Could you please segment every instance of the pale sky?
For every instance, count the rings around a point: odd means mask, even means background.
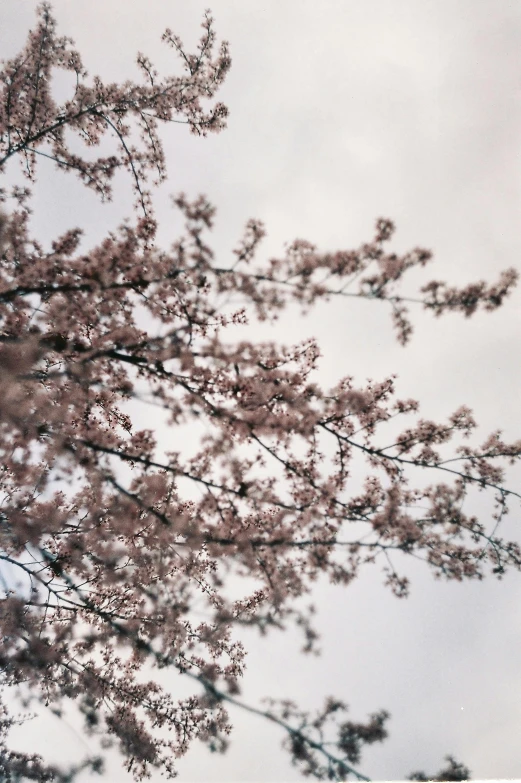
[[[436,260],[410,283],[443,278],[455,284],[496,277],[503,268],[520,265],[521,3],[507,0],[215,0],[211,5],[218,38],[229,39],[233,65],[219,98],[231,108],[226,132],[198,140],[180,126],[167,126],[164,135],[170,177],[155,198],[163,242],[169,246],[182,226],[167,197],[182,190],[192,197],[204,192],[219,209],[212,244],[226,264],[248,218],[262,218],[269,234],[259,254],[281,255],[284,243],[304,237],[325,250],[350,249],[371,238],[376,216],[390,216],[398,225],[393,247],[402,252],[417,245],[433,249]],[[254,705],[263,695],[293,699],[315,709],[329,693],[348,702],[355,721],[383,707],[391,712],[389,740],[365,753],[359,768],[374,779],[399,779],[417,768],[437,772],[447,752],[468,764],[475,778],[521,778],[521,574],[464,585],[436,582],[425,569],[407,563],[412,597],[401,602],[384,589],[379,567],[370,568],[347,589],[319,585],[314,595],[323,653],[319,659],[298,656],[300,641],[292,632],[260,640],[244,635],[250,650],[242,697]],[[518,289],[498,313],[478,315],[467,321],[453,314],[438,321],[418,310],[412,342],[405,350],[395,342],[387,308],[378,303],[339,300],[316,309],[304,321],[290,314],[275,328],[249,331],[290,343],[315,335],[324,354],[318,379],[325,386],[350,373],[361,383],[397,372],[399,396],[420,398],[423,416],[441,421],[465,402],[483,426],[477,437],[501,427],[509,440],[521,437],[519,417],[521,293]],[[179,68],[171,51],[159,43],[166,26],[181,35],[189,51],[199,38],[203,12],[211,0],[54,0],[59,32],[73,37],[89,72],[108,80],[136,78],[135,54],[140,49],[164,72]],[[179,781],[288,781],[301,779],[280,747],[282,733],[263,720],[232,711],[236,727],[228,754],[218,758],[197,745],[179,764]],[[33,223],[36,234],[49,238],[74,225],[83,226],[92,245],[131,212],[130,181],[120,177],[112,205],[102,205],[73,178],[42,165]],[[3,0],[0,10],[0,57],[12,56],[23,43],[37,4],[31,0]],[[34,735],[34,746],[72,759],[86,749],[71,729],[48,722],[39,736],[36,721],[25,736]],[[514,505],[502,534],[519,539],[520,508]],[[132,779],[111,762],[106,781],[126,783]],[[520,470],[511,474],[510,487],[521,479]]]

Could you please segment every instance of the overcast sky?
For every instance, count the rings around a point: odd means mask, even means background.
[[[304,237],[325,250],[353,248],[372,237],[375,217],[388,216],[398,224],[394,247],[401,252],[418,245],[434,250],[435,260],[423,275],[456,283],[492,277],[511,265],[520,268],[521,3],[503,0],[213,0],[217,35],[230,41],[233,68],[219,96],[231,109],[227,131],[204,140],[189,136],[183,127],[169,126],[164,136],[170,175],[156,200],[163,242],[171,244],[181,223],[170,207],[168,193],[206,194],[218,209],[213,245],[226,260],[250,217],[263,219],[269,234],[260,251],[268,257],[283,253],[283,243]],[[264,695],[292,698],[311,708],[320,706],[325,695],[332,694],[349,702],[354,720],[384,707],[391,712],[390,739],[367,753],[360,769],[375,779],[399,779],[418,767],[434,773],[449,752],[469,765],[475,778],[521,778],[521,574],[467,585],[436,583],[425,569],[407,566],[412,579],[411,598],[401,602],[384,589],[378,567],[371,568],[347,590],[319,585],[314,596],[323,652],[320,658],[299,658],[300,639],[290,633],[258,641],[252,634],[243,696],[253,704]],[[387,308],[378,303],[342,301],[318,308],[303,321],[287,316],[270,335],[287,343],[316,335],[324,354],[318,379],[326,386],[351,373],[360,383],[396,372],[399,396],[420,398],[424,417],[442,420],[465,402],[483,426],[478,437],[500,426],[511,440],[519,437],[521,291],[516,291],[500,311],[464,321],[459,315],[436,320],[419,310],[412,344],[404,350],[394,340]],[[89,71],[108,80],[136,77],[135,52],[146,52],[163,73],[178,67],[171,51],[159,43],[166,26],[182,36],[188,50],[199,40],[202,14],[210,0],[54,0],[59,32],[73,37]],[[279,781],[300,779],[280,747],[281,733],[260,719],[233,712],[236,728],[228,754],[216,758],[197,746],[179,763],[180,781]],[[47,238],[78,224],[84,227],[92,244],[131,211],[130,181],[120,178],[112,205],[102,205],[73,179],[42,166],[33,222],[35,232]],[[33,0],[3,0],[0,11],[0,56],[7,57],[19,49],[35,17]],[[38,745],[70,756],[86,750],[72,729],[48,723]],[[520,508],[515,506],[503,531],[519,538]],[[106,780],[123,783],[131,779],[112,764]]]

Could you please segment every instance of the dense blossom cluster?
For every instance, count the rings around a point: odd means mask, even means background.
[[[137,211],[134,225],[126,224],[85,255],[81,250],[81,230],[73,229],[55,240],[49,252],[29,234],[30,190],[18,187],[2,191],[0,295],[0,582],[0,665],[5,686],[18,686],[54,710],[70,698],[82,709],[87,732],[114,738],[137,780],[159,765],[173,777],[176,761],[197,738],[222,751],[230,728],[225,704],[237,704],[246,651],[233,634],[239,624],[255,625],[263,633],[292,619],[305,631],[305,650],[312,650],[316,638],[309,616],[294,607],[321,573],[336,583],[350,584],[364,564],[382,560],[388,585],[399,596],[407,595],[408,580],[396,570],[395,559],[409,554],[424,560],[437,576],[460,580],[521,566],[520,546],[494,535],[513,493],[504,486],[505,466],[521,457],[521,441],[507,443],[495,432],[480,445],[468,445],[476,424],[469,409],[461,406],[444,424],[417,418],[417,401],[396,399],[393,377],[360,386],[347,376],[329,391],[321,388],[314,372],[320,352],[313,340],[290,348],[272,343],[226,342],[226,324],[275,318],[291,301],[306,307],[333,295],[382,300],[390,306],[400,342],[407,343],[412,329],[399,284],[407,271],[430,261],[431,253],[418,247],[402,256],[386,251],[395,229],[390,220],[378,219],[374,239],[356,250],[322,253],[303,239],[290,244],[283,258],[257,264],[257,247],[265,232],[260,221],[249,221],[230,267],[219,267],[206,239],[215,211],[205,199],[174,199],[186,222],[184,233],[167,252],[158,247],[147,175],[164,176],[164,157],[156,125],[175,118],[201,134],[223,128],[226,109],[217,103],[205,113],[201,101],[213,98],[231,63],[225,43],[214,58],[215,35],[208,15],[198,54],[186,55],[179,39],[167,31],[163,39],[180,54],[185,74],[161,79],[146,56],[137,57],[145,78],[144,85],[87,83],[87,75],[69,40],[57,37],[49,7],[44,4],[23,53],[2,65],[0,109],[0,170],[18,156],[28,179],[34,180],[38,155],[48,156],[107,198],[114,171],[127,167],[134,181]],[[332,699],[314,721],[287,703],[256,711],[285,728],[293,761],[318,778],[356,776],[362,745],[385,739],[385,711],[371,716],[368,723],[340,722],[334,754],[323,733],[330,717],[346,708]],[[457,289],[436,281],[423,286],[416,301],[435,313],[498,308],[518,278],[509,269],[494,286],[478,283]],[[170,430],[194,422],[205,429],[195,453],[161,450],[156,431],[136,428],[128,404],[140,400],[162,407]],[[4,737],[13,719],[0,713],[0,768],[5,776],[45,780],[60,775],[38,759],[8,750]],[[151,678],[151,666],[169,668],[197,682],[197,694],[179,701]],[[464,513],[463,501],[473,487],[491,493],[497,503],[493,520]],[[71,99],[57,106],[49,88],[54,68],[72,70],[78,81]],[[96,147],[107,134],[116,144],[116,153],[88,161],[69,149],[71,134]],[[257,588],[239,600],[230,599],[226,587],[230,574],[254,579]],[[366,464],[367,477],[354,495],[350,482],[353,459]],[[389,444],[381,433],[386,422],[412,419]],[[242,301],[231,313],[225,303],[230,292]],[[460,780],[469,771],[449,759]],[[130,143],[137,127],[141,141]],[[193,613],[204,608],[204,621]]]

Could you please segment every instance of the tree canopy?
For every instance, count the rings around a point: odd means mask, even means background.
[[[517,281],[517,271],[508,268],[492,283],[480,281],[459,288],[435,279],[423,284],[414,298],[400,294],[403,277],[433,260],[430,250],[417,247],[402,255],[390,250],[395,227],[391,219],[379,218],[370,241],[355,249],[324,253],[308,241],[295,240],[280,258],[261,260],[262,222],[249,220],[231,263],[221,265],[209,245],[215,210],[206,197],[175,196],[172,206],[184,216],[185,229],[168,250],[158,245],[152,192],[165,176],[165,158],[158,128],[163,123],[182,123],[199,136],[224,130],[228,109],[214,99],[232,64],[226,42],[217,45],[212,16],[206,14],[198,50],[192,55],[169,29],[162,39],[178,56],[181,75],[161,77],[147,56],[137,55],[143,81],[106,84],[87,74],[71,40],[58,36],[50,7],[43,2],[23,52],[2,64],[0,75],[0,171],[17,158],[28,183],[1,190],[0,349],[0,587],[0,665],[5,693],[15,689],[58,712],[71,699],[84,716],[85,731],[117,745],[127,769],[140,781],[156,766],[173,778],[177,761],[197,738],[218,752],[226,749],[231,728],[226,705],[240,705],[280,725],[294,764],[317,779],[367,779],[358,767],[364,745],[385,740],[388,713],[382,709],[361,723],[345,718],[346,704],[335,693],[314,716],[283,700],[261,709],[241,702],[240,683],[247,653],[234,632],[247,624],[265,634],[293,622],[304,631],[303,652],[313,651],[316,639],[311,617],[298,603],[321,574],[347,587],[366,565],[382,563],[386,585],[399,597],[407,597],[409,581],[396,565],[397,554],[422,560],[435,576],[451,580],[478,579],[521,567],[520,544],[499,538],[499,528],[511,500],[521,496],[505,484],[505,468],[520,459],[521,441],[507,442],[497,430],[480,443],[472,435],[477,426],[470,408],[460,407],[443,423],[421,418],[418,400],[396,398],[394,377],[360,384],[349,374],[331,389],[322,388],[316,369],[320,347],[312,339],[296,345],[227,339],[227,325],[275,319],[293,302],[308,313],[316,302],[338,297],[367,299],[389,308],[398,341],[405,347],[412,335],[411,309],[420,306],[437,317],[453,311],[465,317],[499,308]],[[82,232],[75,227],[55,239],[49,251],[30,233],[31,191],[42,155],[108,200],[115,172],[126,169],[135,191],[135,214],[94,248],[82,253]],[[2,702],[0,768],[6,780],[66,780],[71,774],[9,747],[8,732],[15,719]],[[161,408],[169,430],[197,424],[192,441],[160,454],[157,432],[132,419],[127,406],[135,399]],[[179,700],[154,678],[155,670],[168,668],[194,683],[194,695]],[[463,499],[478,489],[495,500],[494,516],[480,518],[463,510]],[[59,104],[50,89],[57,68],[75,75],[73,96]],[[466,767],[451,757],[435,779],[460,780],[470,776]],[[231,577],[245,580],[244,597],[231,600],[226,587]],[[364,465],[367,477],[354,491],[350,480],[353,463]],[[393,420],[398,434],[388,443],[385,424]],[[111,155],[92,155],[99,146],[111,146]],[[99,772],[99,758],[84,762]]]

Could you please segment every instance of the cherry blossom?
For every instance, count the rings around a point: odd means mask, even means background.
[[[49,5],[44,2],[22,53],[1,65],[0,170],[19,160],[28,186],[2,190],[0,296],[0,588],[0,663],[3,687],[58,712],[71,699],[83,715],[86,732],[118,747],[127,770],[142,781],[155,766],[173,778],[177,761],[198,738],[218,752],[226,749],[231,728],[226,705],[237,704],[279,725],[295,765],[319,779],[368,779],[357,769],[364,745],[385,740],[388,712],[373,713],[365,723],[337,719],[348,707],[332,698],[315,718],[287,701],[256,709],[239,698],[247,653],[236,634],[241,625],[255,626],[262,635],[293,622],[304,632],[303,652],[314,652],[317,637],[310,612],[295,608],[320,574],[347,586],[365,565],[382,564],[385,582],[399,598],[408,595],[407,556],[422,560],[438,579],[465,580],[521,568],[520,545],[496,534],[517,493],[507,485],[507,468],[521,457],[521,440],[509,442],[497,431],[476,445],[473,413],[463,405],[442,423],[420,417],[418,401],[396,398],[394,377],[362,383],[347,375],[331,389],[322,388],[317,371],[320,348],[313,339],[294,346],[226,339],[228,325],[276,318],[294,301],[306,312],[317,302],[333,297],[359,297],[389,308],[398,339],[404,345],[412,338],[411,307],[420,306],[436,315],[498,309],[517,281],[516,270],[505,270],[496,283],[476,282],[459,289],[435,280],[422,286],[416,298],[401,296],[400,286],[408,271],[431,262],[432,252],[418,247],[401,256],[387,249],[395,230],[391,220],[378,218],[373,239],[356,249],[323,253],[307,240],[295,239],[280,258],[261,260],[259,250],[265,230],[259,220],[248,220],[230,267],[219,266],[208,240],[216,210],[205,197],[176,196],[173,207],[184,216],[185,228],[168,251],[158,246],[151,188],[165,177],[165,158],[158,129],[160,123],[181,123],[200,136],[224,129],[227,108],[213,100],[231,65],[226,42],[217,47],[212,17],[206,14],[198,52],[188,55],[178,37],[166,30],[162,40],[177,54],[182,75],[161,78],[146,55],[137,55],[143,83],[106,84],[88,76],[69,38],[58,37]],[[126,168],[136,193],[135,215],[87,253],[82,252],[82,231],[73,227],[45,249],[29,230],[31,191],[42,155],[108,199],[115,171]],[[127,411],[134,400],[161,407],[169,430],[196,422],[205,431],[192,454],[173,448],[162,454],[157,430],[140,428]],[[6,780],[71,780],[40,758],[9,750],[8,733],[14,721],[3,701],[0,711],[0,768]],[[164,667],[194,684],[193,696],[177,700],[153,676]],[[72,97],[58,106],[50,89],[55,68],[72,72],[77,80]],[[486,492],[497,504],[492,518],[465,513],[464,500],[475,491]],[[254,580],[256,589],[233,601],[225,589],[231,575]],[[72,137],[93,148],[113,144],[113,154],[92,159],[73,152]],[[464,779],[470,772],[451,757],[439,779]],[[365,481],[354,492],[350,479],[353,461],[366,469]],[[402,421],[400,433],[389,443],[384,424]],[[233,311],[226,304],[230,292],[241,302]],[[99,772],[100,759],[84,762]]]

